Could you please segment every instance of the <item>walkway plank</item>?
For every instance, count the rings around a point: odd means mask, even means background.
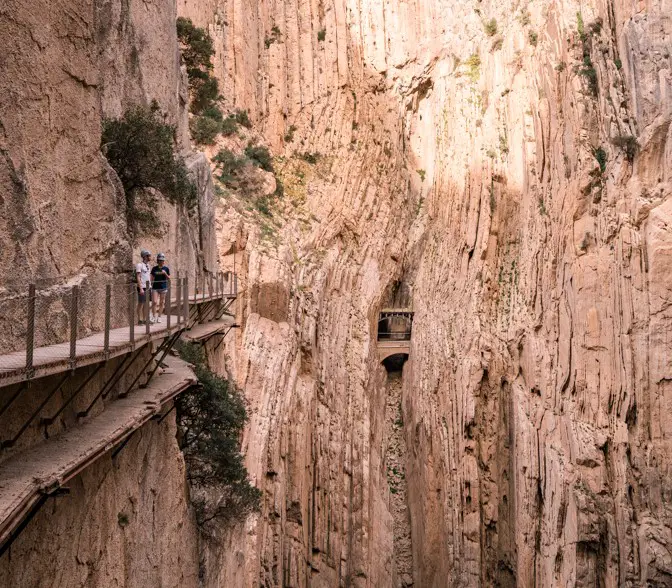
[[[152,416],[159,413],[164,405],[189,387],[197,383],[197,379],[186,363],[175,357],[164,360],[169,365],[165,373],[155,376],[147,388],[135,390],[128,397],[114,401],[99,415],[90,419],[81,426],[53,437],[42,443],[16,455],[0,464],[0,546],[2,546],[43,495],[60,487],[122,441],[148,421]]]
[[[232,316],[222,319],[216,320],[201,324],[196,325],[182,334],[182,339],[189,341],[200,341],[218,333],[226,331],[225,330],[236,325]]]
[[[151,324],[148,337],[145,325],[135,325],[134,342],[130,342],[130,331],[128,326],[110,330],[109,358],[117,357],[153,340],[160,339],[183,328],[183,323],[177,324],[178,316],[171,316],[171,329],[167,328],[165,315],[160,323]],[[33,364],[34,368],[31,379],[52,375],[70,369],[69,363],[70,355],[70,342],[34,348]],[[75,368],[79,368],[100,361],[104,353],[104,332],[99,332],[77,340]],[[25,370],[26,360],[25,350],[15,352],[0,356],[0,386],[6,386],[27,379]]]

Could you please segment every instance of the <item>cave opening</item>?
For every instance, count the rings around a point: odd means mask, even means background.
[[[382,363],[388,373],[401,372],[404,364],[407,360],[409,356],[407,353],[395,353],[383,359]]]

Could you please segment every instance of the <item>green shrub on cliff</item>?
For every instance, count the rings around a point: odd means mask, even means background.
[[[234,117],[237,123],[242,126],[249,129],[252,127],[252,123],[249,117],[248,111],[238,108],[234,113]]]
[[[245,166],[248,162],[246,157],[237,157],[230,149],[220,149],[220,151],[214,156],[212,160],[218,173],[215,177],[228,188],[236,188],[238,184],[238,174]]]
[[[253,164],[266,171],[274,172],[273,167],[272,159],[268,147],[256,145],[250,143],[245,149],[245,154]]]
[[[227,521],[240,519],[259,507],[261,492],[250,483],[240,450],[240,437],[247,419],[245,403],[240,391],[233,383],[211,371],[207,366],[203,348],[195,344],[181,344],[179,350],[181,357],[193,365],[201,387],[183,393],[176,399],[177,421],[179,429],[179,443],[184,456],[189,481],[195,491],[192,496],[199,524],[204,525],[216,519]]]
[[[215,52],[212,39],[206,31],[202,28],[196,27],[189,18],[179,17],[176,22],[177,35],[181,46],[182,60],[187,68],[187,72],[190,77],[204,70],[212,70],[211,59]]]
[[[190,19],[179,17],[176,24],[177,34],[180,45],[182,60],[186,67],[192,99],[191,108],[192,112],[199,114],[213,105],[220,98],[217,79],[210,75],[213,68],[211,59],[215,52],[212,39],[204,29],[195,26]]]
[[[151,107],[137,106],[128,109],[120,119],[104,119],[101,139],[101,150],[121,181],[125,191],[128,231],[133,235],[150,232],[156,234],[159,222],[156,213],[156,195],[147,189],[157,190],[171,203],[180,205],[191,211],[196,204],[197,192],[195,185],[189,180],[186,167],[182,159],[175,153],[174,142],[175,127],[164,122],[157,104],[153,103]]]
[[[485,33],[489,38],[497,34],[498,30],[497,19],[493,18],[488,21],[483,23]]]

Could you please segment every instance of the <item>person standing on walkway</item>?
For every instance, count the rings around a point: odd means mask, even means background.
[[[151,269],[152,287],[152,309],[154,316],[154,322],[161,322],[161,315],[164,313],[168,282],[170,278],[170,270],[165,264],[165,256],[162,252],[157,255],[157,264]]]
[[[144,316],[144,307],[146,296],[150,296],[149,288],[148,287],[151,282],[151,277],[150,262],[151,256],[150,252],[142,249],[141,254],[142,261],[136,265],[135,272],[136,282],[138,297],[137,312],[138,324],[143,325],[150,318]]]

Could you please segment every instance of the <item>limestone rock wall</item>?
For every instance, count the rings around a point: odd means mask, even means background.
[[[0,50],[3,55],[0,108],[0,191],[2,211],[0,222],[0,265],[3,286],[21,288],[29,281],[96,273],[115,274],[130,271],[137,252],[131,248],[125,226],[125,201],[120,185],[99,150],[102,118],[121,116],[129,106],[157,101],[168,122],[175,125],[179,148],[189,157],[186,76],[180,69],[175,25],[176,11],[174,4],[142,1],[82,0],[75,2],[40,2],[28,4],[19,0],[11,0],[3,5],[0,18],[5,33]],[[161,214],[166,235],[160,240],[137,244],[168,250],[174,266],[192,267],[197,263],[199,239],[208,261],[199,264],[216,267],[211,238],[208,227],[200,227],[197,219],[184,221],[184,212],[167,205]],[[208,175],[200,181],[201,205],[211,205],[213,195]]]
[[[189,142],[186,74],[180,67],[175,27],[176,3],[145,0],[84,0],[51,2],[10,0],[0,7],[0,234],[0,321],[3,349],[23,349],[26,320],[25,292],[30,281],[38,281],[37,345],[45,345],[67,339],[68,285],[80,284],[80,335],[101,329],[105,284],[128,276],[140,246],[167,253],[171,268],[194,274],[218,270],[214,223],[214,197],[209,165],[203,154],[193,153]],[[176,443],[174,417],[160,424],[147,423],[114,460],[109,454],[70,483],[70,495],[49,500],[0,560],[0,585],[21,587],[112,586],[197,587],[199,568],[198,534],[189,501],[183,460]],[[177,142],[199,187],[199,206],[191,217],[164,202],[159,212],[166,233],[158,240],[143,239],[132,247],[125,225],[125,199],[119,180],[99,151],[103,118],[120,116],[129,106],[157,101],[168,122],[175,125]],[[49,429],[38,425],[40,416],[52,416],[91,371],[75,375],[42,409],[13,449],[4,448],[1,460],[79,423],[75,413],[86,408],[119,364],[113,361],[98,373]],[[2,440],[15,435],[59,381],[57,377],[34,381],[5,413],[5,404],[19,387],[3,388]],[[128,306],[121,285],[122,298],[113,297],[112,326],[126,325]],[[103,401],[92,407],[92,416],[105,409]],[[133,379],[132,369],[124,379],[129,386]]]
[[[160,588],[194,588],[198,587],[199,559],[196,538],[196,526],[188,498],[182,454],[177,446],[174,419],[166,419],[160,424],[150,422],[133,435],[129,442],[114,458],[109,453],[69,483],[69,494],[49,499],[0,561],[0,586],[40,588],[74,588],[84,586],[108,586]]]
[[[189,2],[179,9],[209,27],[222,51],[218,71],[230,104],[247,108],[280,159],[277,171],[290,188],[275,214],[283,222],[274,232],[248,224],[230,210],[222,213],[221,259],[229,265],[235,249],[247,294],[238,313],[244,327],[229,348],[232,368],[250,398],[253,416],[245,439],[248,466],[265,493],[263,512],[232,535],[207,585],[393,586],[393,522],[384,467],[384,372],[377,362],[374,337],[377,312],[396,280],[409,287],[415,314],[411,358],[404,368],[402,402],[415,586],[502,586],[665,585],[670,584],[669,441],[668,391],[670,147],[670,22],[667,2],[573,1],[542,3],[498,2],[247,2]],[[321,153],[318,164],[305,165],[297,153]],[[297,128],[293,142],[284,138],[291,124]]]

